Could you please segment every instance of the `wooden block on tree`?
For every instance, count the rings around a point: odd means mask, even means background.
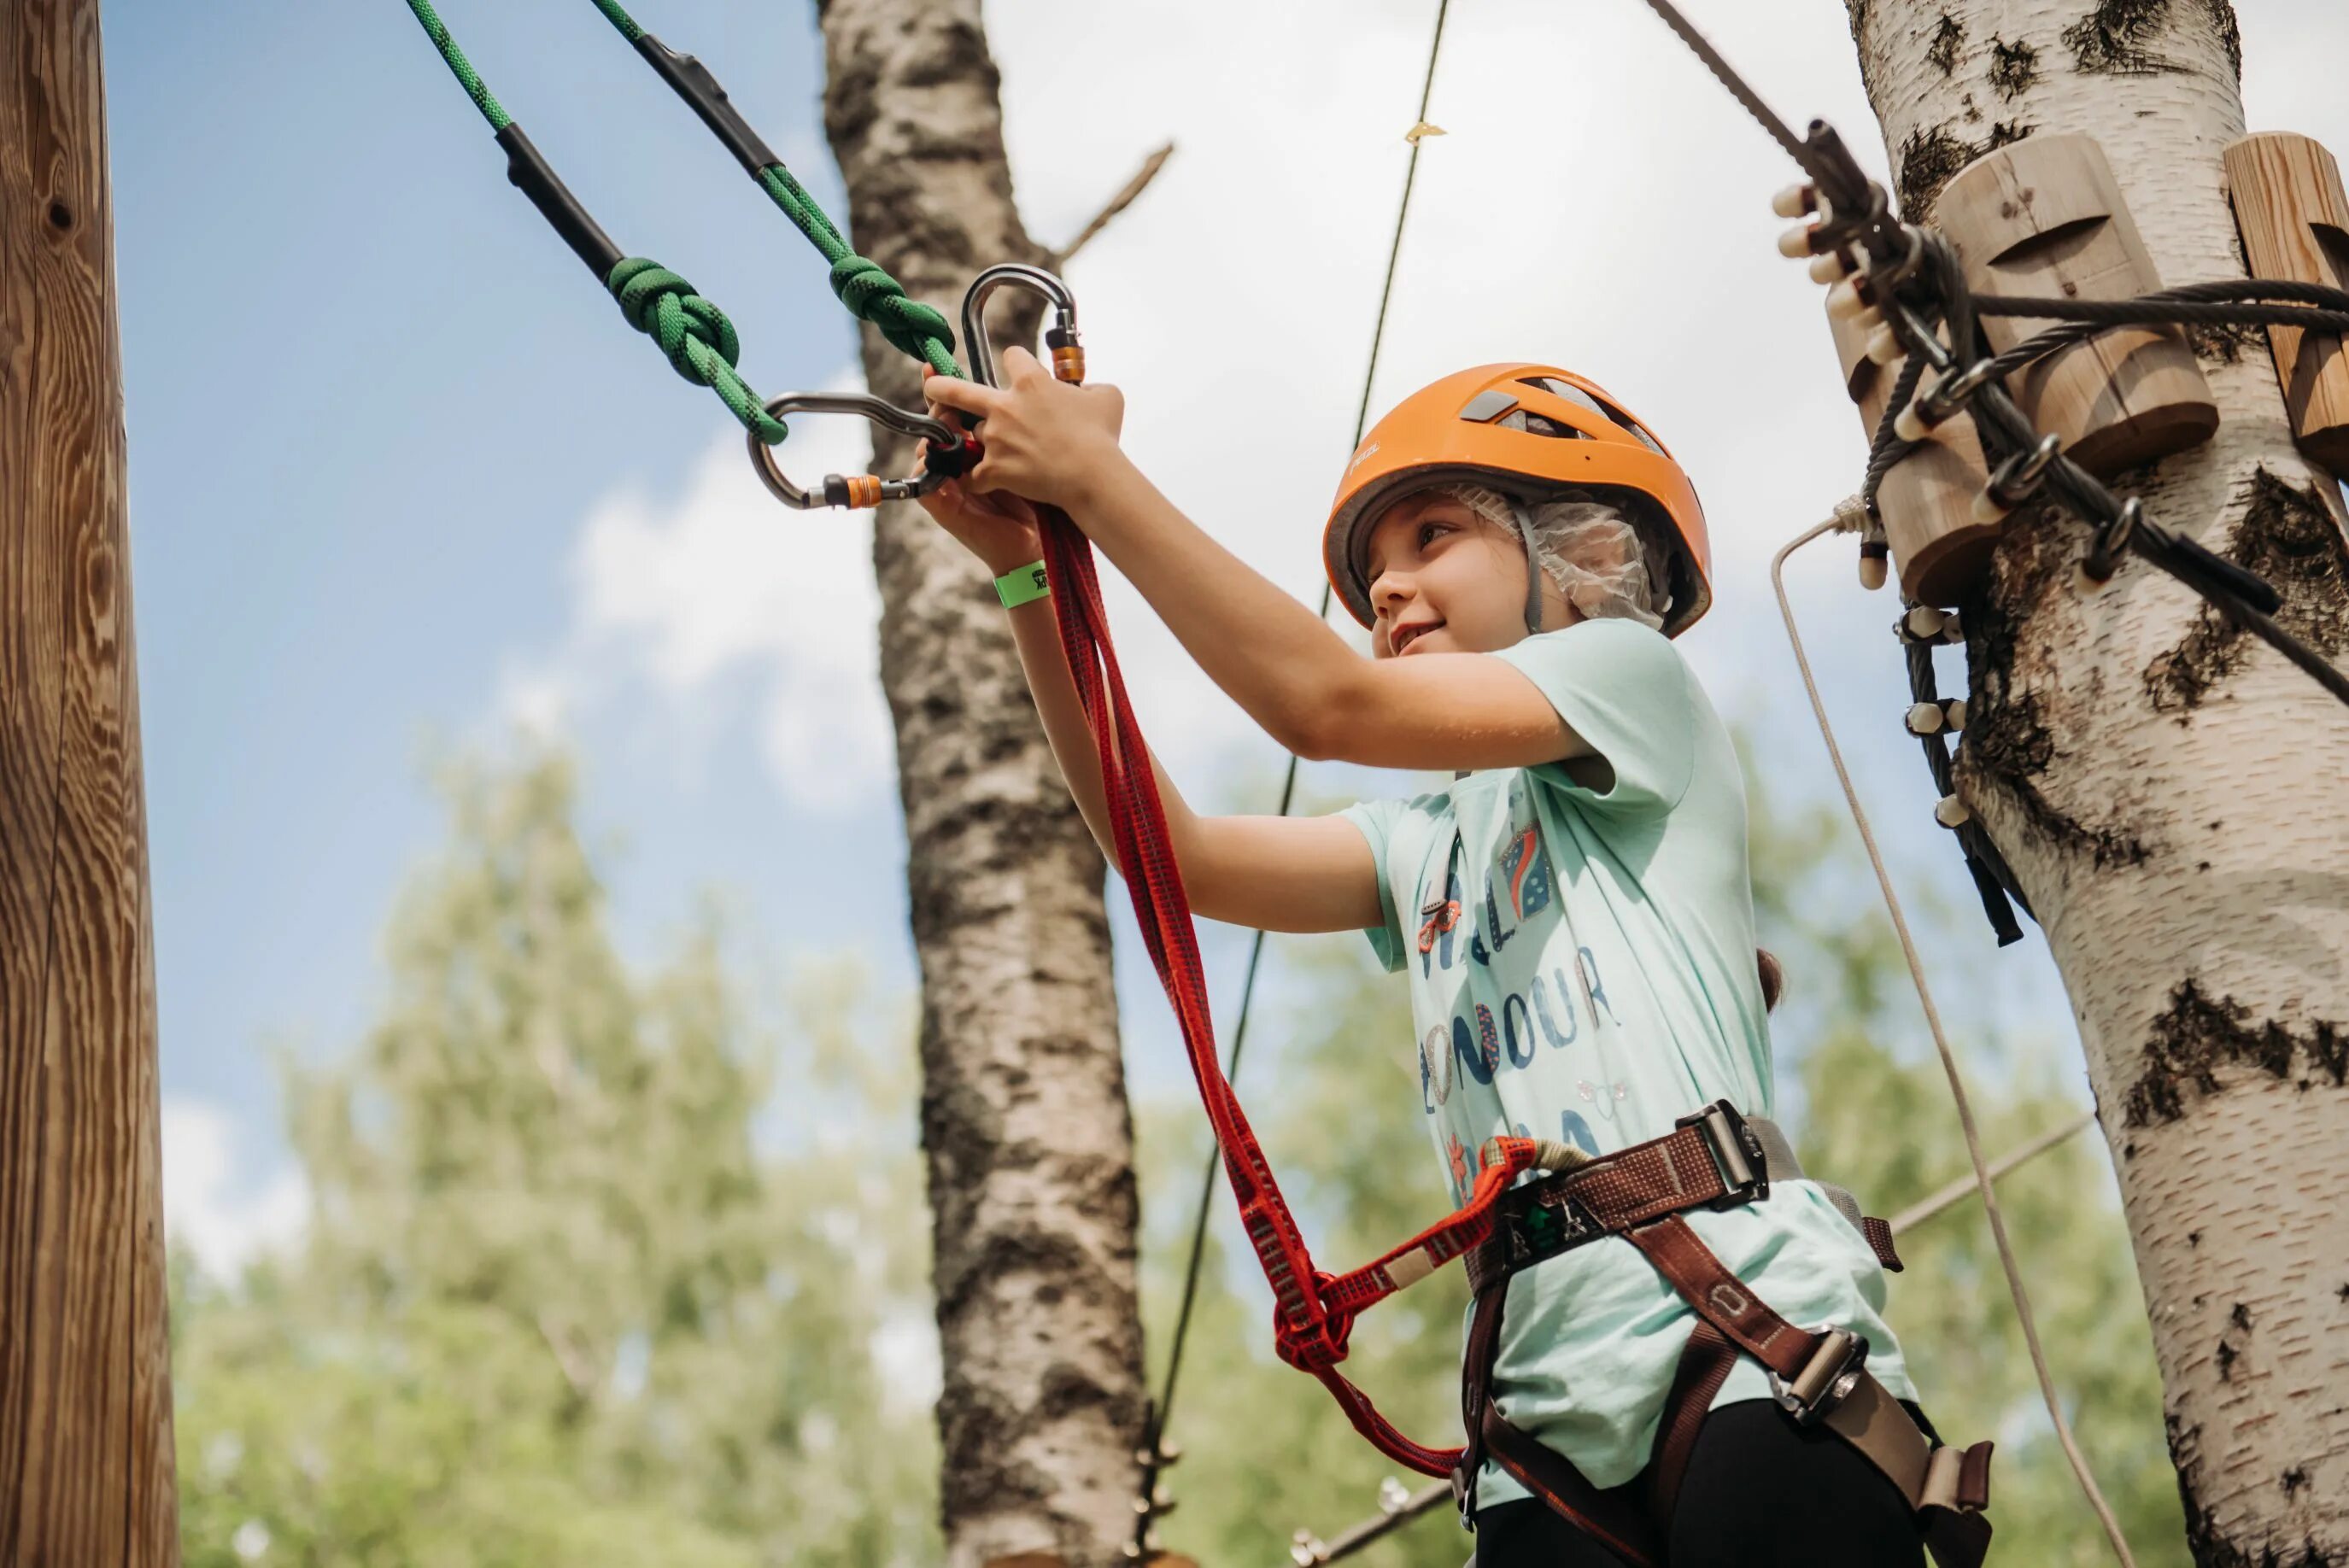
[[[1878,491],[1878,502],[1893,562],[1903,593],[1917,602],[1939,605],[1956,604],[1984,574],[2001,524],[1977,522],[1971,511],[1973,497],[1987,482],[1987,466],[1970,418],[1961,415],[1943,422],[1919,446],[1887,471]],[[1902,362],[1880,367],[1866,357],[1867,332],[1830,312],[1828,318],[1847,389],[1858,408],[1870,442],[1879,428]]]
[[[2160,289],[2161,282],[2098,144],[2089,136],[2042,134],[1976,159],[1950,181],[1936,203],[1935,222],[1957,243],[1969,285],[1980,295],[2123,299]],[[2189,347],[2173,327],[2116,327],[2040,361],[2011,379],[2013,395],[2035,425],[2061,436],[2068,455],[2100,478],[2170,455],[2207,439],[2218,426],[2219,412]],[[2054,324],[2043,320],[1985,316],[1982,334],[2001,353]]]
[[[2297,134],[2269,132],[2248,136],[2225,149],[2224,162],[2251,276],[2349,288],[2349,204],[2335,160],[2319,142]],[[2268,333],[2294,438],[2308,455],[2337,474],[2349,478],[2349,361],[2342,335],[2306,333],[2298,328],[2271,327]]]

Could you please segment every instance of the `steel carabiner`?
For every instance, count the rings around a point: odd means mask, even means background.
[[[984,321],[984,304],[998,289],[1009,285],[1041,295],[1054,309],[1055,320],[1045,335],[1056,379],[1080,385],[1084,377],[1084,357],[1078,329],[1076,303],[1070,289],[1058,276],[1040,267],[1013,262],[990,267],[978,275],[967,291],[961,309],[962,328],[974,381],[988,387],[998,387],[992,344]]]
[[[934,416],[907,411],[868,393],[793,392],[771,398],[763,405],[768,415],[780,418],[793,412],[856,414],[885,428],[928,441],[931,448],[923,473],[905,480],[885,480],[874,475],[826,475],[819,493],[802,489],[782,473],[772,449],[751,433],[747,442],[752,461],[767,489],[786,506],[802,511],[830,507],[861,509],[928,494],[947,479],[963,472],[977,454],[967,434]]]

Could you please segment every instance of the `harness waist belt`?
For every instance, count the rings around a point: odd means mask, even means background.
[[[1681,1119],[1671,1133],[1507,1191],[1494,1209],[1494,1233],[1465,1258],[1476,1301],[1464,1366],[1463,1417],[1469,1441],[1454,1478],[1464,1515],[1473,1516],[1475,1474],[1487,1453],[1547,1503],[1635,1564],[1660,1565],[1674,1496],[1709,1406],[1740,1352],[1764,1367],[1775,1401],[1798,1425],[1822,1424],[1859,1451],[1898,1488],[1918,1515],[1920,1530],[1940,1568],[1976,1568],[1987,1549],[1988,1441],[1960,1451],[1940,1445],[1866,1368],[1867,1337],[1843,1329],[1803,1330],[1764,1304],[1703,1243],[1682,1216],[1698,1208],[1727,1209],[1767,1198],[1771,1178],[1803,1179],[1799,1165],[1777,1128],[1721,1101]],[[1566,1459],[1503,1418],[1490,1396],[1507,1281],[1517,1271],[1607,1236],[1619,1236],[1638,1248],[1699,1317],[1668,1400],[1644,1496],[1630,1485],[1599,1492]],[[1893,1269],[1889,1227],[1857,1216],[1856,1202],[1845,1213]]]

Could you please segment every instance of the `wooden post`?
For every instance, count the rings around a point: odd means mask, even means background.
[[[2158,290],[2163,284],[2098,143],[2085,134],[2042,133],[1989,153],[1960,170],[1941,191],[1932,217],[1959,247],[1968,284],[1980,294],[2116,300]],[[2015,399],[2034,426],[2059,435],[2073,459],[2103,478],[2207,441],[2218,423],[2219,412],[2190,349],[2174,327],[2133,327],[2108,331],[2035,363],[2012,378]],[[1982,331],[1993,352],[2002,353],[2051,324],[2028,318],[1983,317]]]
[[[2349,287],[2349,205],[2337,164],[2326,149],[2308,138],[2286,133],[2259,133],[2228,146],[2223,160],[2251,276]],[[2294,435],[2304,451],[2339,475],[2349,474],[2349,365],[2341,334],[2307,334],[2295,328],[2273,327],[2268,335]]]
[[[1971,507],[1987,481],[1987,466],[1970,418],[1946,420],[1883,476],[1878,507],[1903,593],[1919,603],[1940,606],[1955,604],[1982,580],[2002,524],[1975,520]],[[1905,361],[1879,366],[1866,356],[1868,335],[1847,317],[1829,313],[1828,319],[1847,390],[1860,412],[1864,429],[1872,441]]]
[[[178,1563],[165,1314],[150,919],[129,591],[122,418],[98,0],[0,0],[0,1568],[171,1568]]]

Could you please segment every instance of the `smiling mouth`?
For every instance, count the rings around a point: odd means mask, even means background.
[[[1440,622],[1398,628],[1392,640],[1393,654],[1399,656],[1424,634],[1441,628],[1444,623]]]

